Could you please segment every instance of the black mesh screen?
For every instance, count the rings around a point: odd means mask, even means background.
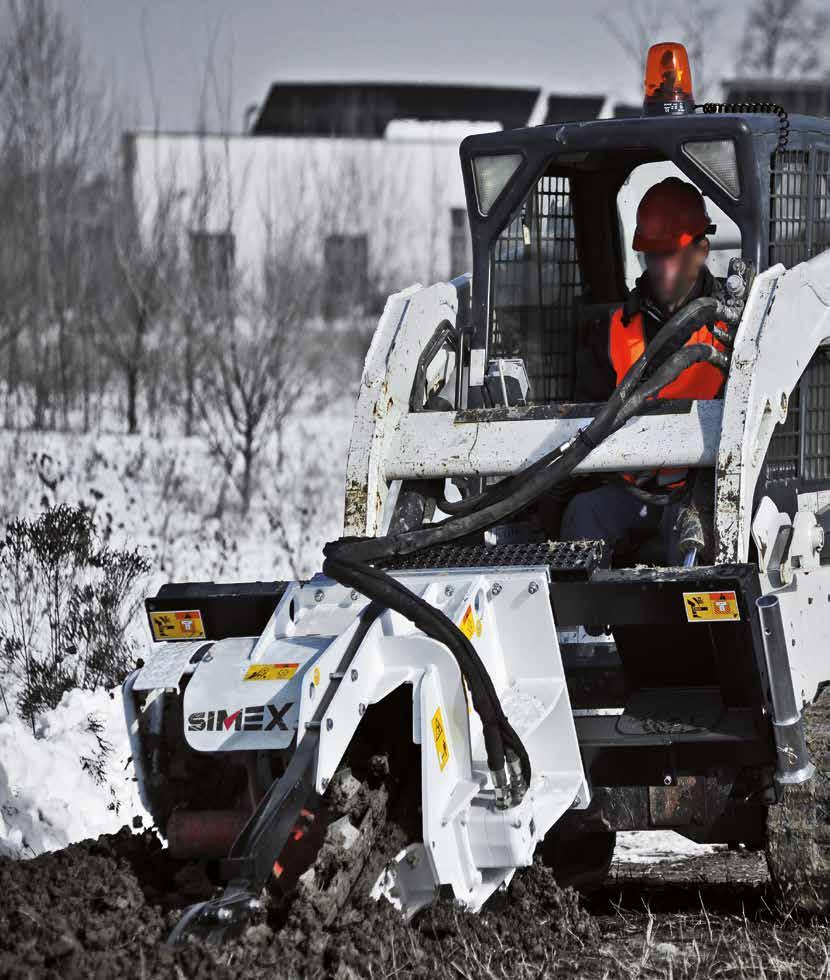
[[[765,478],[768,485],[792,480],[823,481],[830,479],[830,348],[821,348],[815,354],[791,396],[786,423],[776,427],[767,455]]]
[[[532,386],[532,401],[540,402],[569,400],[573,397],[575,341],[575,303],[581,292],[581,279],[576,249],[569,180],[562,176],[545,176],[539,181],[535,190],[496,241],[491,258],[492,297],[490,331],[490,356],[515,356],[524,358]]]
[[[769,235],[769,259],[770,265],[780,262],[789,268],[807,258],[808,254],[809,155],[806,151],[794,150],[781,150],[772,155],[771,168],[770,226]]]
[[[810,232],[810,257],[821,253],[830,247],[830,151],[826,150],[815,151],[815,167],[813,211]]]
[[[787,418],[783,424],[776,426],[767,453],[765,479],[767,483],[782,482],[798,478],[800,467],[800,389],[798,385],[793,392],[789,402]]]
[[[789,268],[830,248],[830,151],[817,149],[812,151],[777,151],[771,161],[770,237],[769,264],[780,262]],[[776,427],[767,454],[765,481],[771,484],[794,480],[813,481],[830,479],[830,368],[826,349],[815,354],[791,397],[786,422]]]
[[[814,355],[801,383],[801,412],[803,416],[803,451],[801,476],[806,480],[823,480],[830,477],[830,350],[822,348]]]

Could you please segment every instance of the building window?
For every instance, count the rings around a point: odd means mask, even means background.
[[[467,212],[465,208],[450,208],[450,261],[449,278],[453,278],[470,271],[471,260],[470,239]]]
[[[199,302],[205,312],[210,315],[217,315],[225,311],[229,302],[235,261],[235,236],[229,232],[190,231],[190,242],[191,273]]]
[[[325,275],[324,282],[323,312],[326,319],[331,319],[348,316],[357,312],[364,313],[368,300],[368,244],[366,235],[331,235],[326,238],[324,246]]]

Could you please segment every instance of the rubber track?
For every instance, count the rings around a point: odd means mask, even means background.
[[[804,784],[786,787],[781,802],[769,808],[767,819],[767,859],[770,873],[786,906],[790,909],[813,913],[826,911],[830,906],[830,685],[820,693],[814,703],[807,707],[804,714],[806,736],[811,758],[816,768],[814,777]]]

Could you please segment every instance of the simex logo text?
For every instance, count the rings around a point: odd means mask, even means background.
[[[187,723],[188,731],[270,731],[274,730],[287,731],[288,727],[285,723],[284,718],[294,702],[287,702],[280,705],[271,704],[245,707],[232,711],[221,709],[193,713],[188,716]]]

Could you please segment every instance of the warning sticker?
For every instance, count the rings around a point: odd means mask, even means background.
[[[705,592],[683,593],[684,605],[688,622],[723,622],[740,620],[740,614],[737,597],[735,591],[723,591],[721,592]]]
[[[476,630],[475,617],[472,608],[469,604],[460,622],[460,628],[467,638],[471,640]]]
[[[188,611],[157,611],[149,613],[151,629],[154,639],[158,641],[190,639],[204,639],[206,635],[200,611],[195,609]]]
[[[318,686],[320,682],[321,676],[319,667],[315,667],[313,673],[313,677],[312,677],[314,685]]]
[[[243,679],[246,681],[265,680],[269,681],[280,680],[289,680],[295,675],[300,665],[297,663],[279,663],[269,664],[261,663],[250,666],[246,672]]]
[[[431,724],[440,770],[443,771],[449,759],[449,750],[447,736],[444,726],[440,706],[433,715]]]

